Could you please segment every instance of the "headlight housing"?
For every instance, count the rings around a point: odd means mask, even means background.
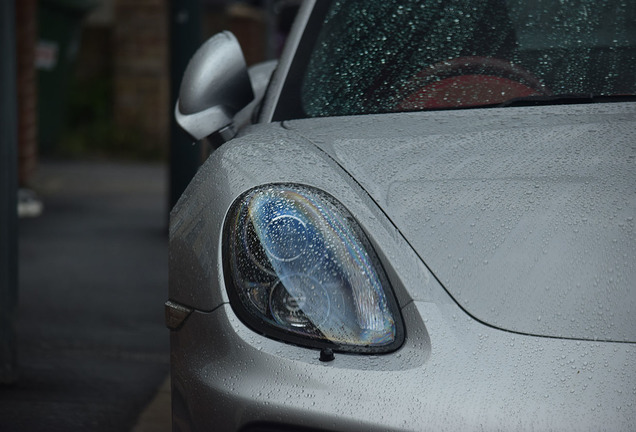
[[[224,233],[224,256],[226,280],[232,307],[239,318],[255,330],[274,338],[306,346],[356,352],[391,352],[403,343],[404,332],[399,310],[384,270],[363,231],[348,211],[334,198],[322,191],[307,186],[278,184],[257,187],[240,196],[230,208]]]

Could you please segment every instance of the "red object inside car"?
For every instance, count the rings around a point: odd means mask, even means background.
[[[533,88],[507,78],[487,75],[462,75],[446,78],[429,84],[419,89],[401,101],[397,107],[399,111],[457,107],[466,107],[500,103],[514,98],[531,96],[541,94]]]

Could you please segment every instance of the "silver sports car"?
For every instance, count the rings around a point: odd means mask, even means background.
[[[165,312],[171,336],[173,426],[175,431],[506,430],[636,431],[636,2],[624,0],[486,0],[358,1],[308,1],[302,6],[280,61],[247,68],[235,38],[229,32],[214,36],[197,51],[184,76],[175,116],[194,138],[210,143],[212,152],[172,212],[170,234],[170,290]]]

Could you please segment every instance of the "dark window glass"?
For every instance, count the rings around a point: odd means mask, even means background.
[[[516,98],[551,97],[562,95],[623,95],[636,93],[636,1],[572,0],[437,0],[392,2],[391,1],[333,1],[325,17],[304,71],[300,85],[301,110],[309,117],[465,107],[499,104]]]

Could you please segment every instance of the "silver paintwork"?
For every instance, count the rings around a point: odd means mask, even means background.
[[[276,422],[296,426],[310,426],[332,430],[409,430],[413,431],[466,430],[545,431],[634,430],[633,368],[627,367],[636,361],[633,347],[617,343],[581,342],[513,335],[486,327],[470,319],[457,306],[414,301],[403,309],[404,318],[415,324],[424,316],[427,333],[412,331],[404,350],[392,355],[372,357],[337,354],[333,363],[319,362],[319,352],[281,344],[254,333],[233,316],[230,306],[225,304],[209,314],[195,313],[172,341],[173,349],[187,351],[189,356],[172,356],[173,401],[188,402],[187,410],[177,404],[174,423],[186,430],[234,430],[253,422]]]
[[[636,430],[636,344],[582,340],[598,336],[634,340],[634,319],[623,313],[633,305],[636,256],[633,231],[634,201],[634,104],[515,108],[403,114],[269,123],[293,54],[314,1],[304,9],[266,95],[260,121],[211,154],[172,212],[170,239],[170,300],[194,310],[178,331],[171,331],[174,430],[237,430],[256,421],[337,430]],[[395,353],[378,356],[336,354],[333,362],[319,362],[319,351],[273,341],[244,326],[234,315],[225,290],[221,250],[224,218],[231,203],[250,187],[277,182],[303,183],[325,190],[347,207],[367,233],[393,285],[406,324],[406,345]],[[606,283],[614,272],[612,289],[598,290],[593,283],[577,287],[596,271]],[[580,306],[581,316],[575,326],[564,322],[559,308],[572,306]],[[558,277],[559,284],[537,287],[530,278]],[[594,204],[585,226],[582,217],[585,203]],[[599,164],[594,166],[576,163],[583,155]],[[609,244],[601,234],[625,234]],[[516,271],[524,271],[524,263],[530,263],[525,278],[514,279]],[[582,337],[578,339],[537,336],[541,334]],[[611,259],[623,258],[611,272]],[[578,197],[576,202],[566,200],[571,192]],[[580,260],[566,260],[572,254],[580,254]],[[538,307],[548,311],[538,319]],[[546,275],[536,266],[548,266]],[[585,328],[588,317],[595,326]]]
[[[274,124],[252,126],[243,135],[215,151],[201,168],[171,213],[170,240],[170,299],[178,303],[204,311],[210,311],[229,301],[224,287],[221,251],[221,232],[228,208],[241,193],[261,184],[291,182],[312,185],[328,192],[346,206],[362,225],[373,244],[384,246],[376,248],[380,256],[396,256],[409,245],[403,240],[390,247],[400,235],[366,194],[323,152],[299,135]],[[428,288],[410,293],[405,290],[401,278],[412,277],[428,286],[434,279],[419,259],[405,257],[400,260],[383,260],[387,273],[395,275],[394,286],[401,306],[415,299],[432,298]]]
[[[287,129],[275,124],[255,126],[211,155],[172,214],[170,298],[196,309],[178,332],[172,332],[172,375],[175,424],[186,430],[236,430],[251,422],[261,421],[347,430],[630,430],[635,426],[636,350],[633,344],[551,338],[519,334],[491,327],[471,317],[455,302],[427,268],[405,237],[386,215],[409,206],[397,206],[385,192],[392,181],[372,183],[368,172],[355,182],[332,157],[340,158],[334,137],[355,141],[355,131],[343,126],[341,119],[290,122]],[[224,288],[220,237],[227,208],[243,192],[256,185],[274,182],[297,182],[319,187],[336,197],[354,214],[375,245],[397,294],[407,329],[406,345],[394,354],[378,356],[337,355],[332,363],[319,362],[319,351],[292,346],[268,339],[245,327],[233,314]],[[430,127],[429,137],[441,137],[444,130],[476,128],[488,111],[467,110],[461,112],[402,114],[389,116],[396,126],[416,120]],[[517,118],[520,135],[532,120],[559,123],[553,107],[507,109],[493,115],[506,143],[513,145],[502,117]],[[378,116],[355,119],[380,139],[386,126]],[[422,159],[422,173],[445,165],[447,154],[432,151],[429,158]],[[407,131],[388,140],[397,151],[411,135]],[[358,151],[371,167],[377,160],[373,151]],[[574,119],[578,106],[559,108],[564,116]],[[437,230],[423,223],[434,244],[439,242]],[[599,110],[632,110],[631,105],[620,108],[599,106]],[[525,160],[512,160],[510,168],[528,165]],[[442,228],[453,245],[452,229]],[[517,140],[515,145],[528,147],[530,143]],[[493,301],[484,294],[483,306]],[[479,177],[475,183],[489,188]],[[473,129],[474,140],[481,134]]]
[[[522,333],[569,338],[636,342],[636,234],[634,230],[636,205],[636,103],[456,111],[443,113],[421,113],[285,122],[285,126],[311,140],[338,162],[373,198],[450,293],[472,316],[494,326]]]

